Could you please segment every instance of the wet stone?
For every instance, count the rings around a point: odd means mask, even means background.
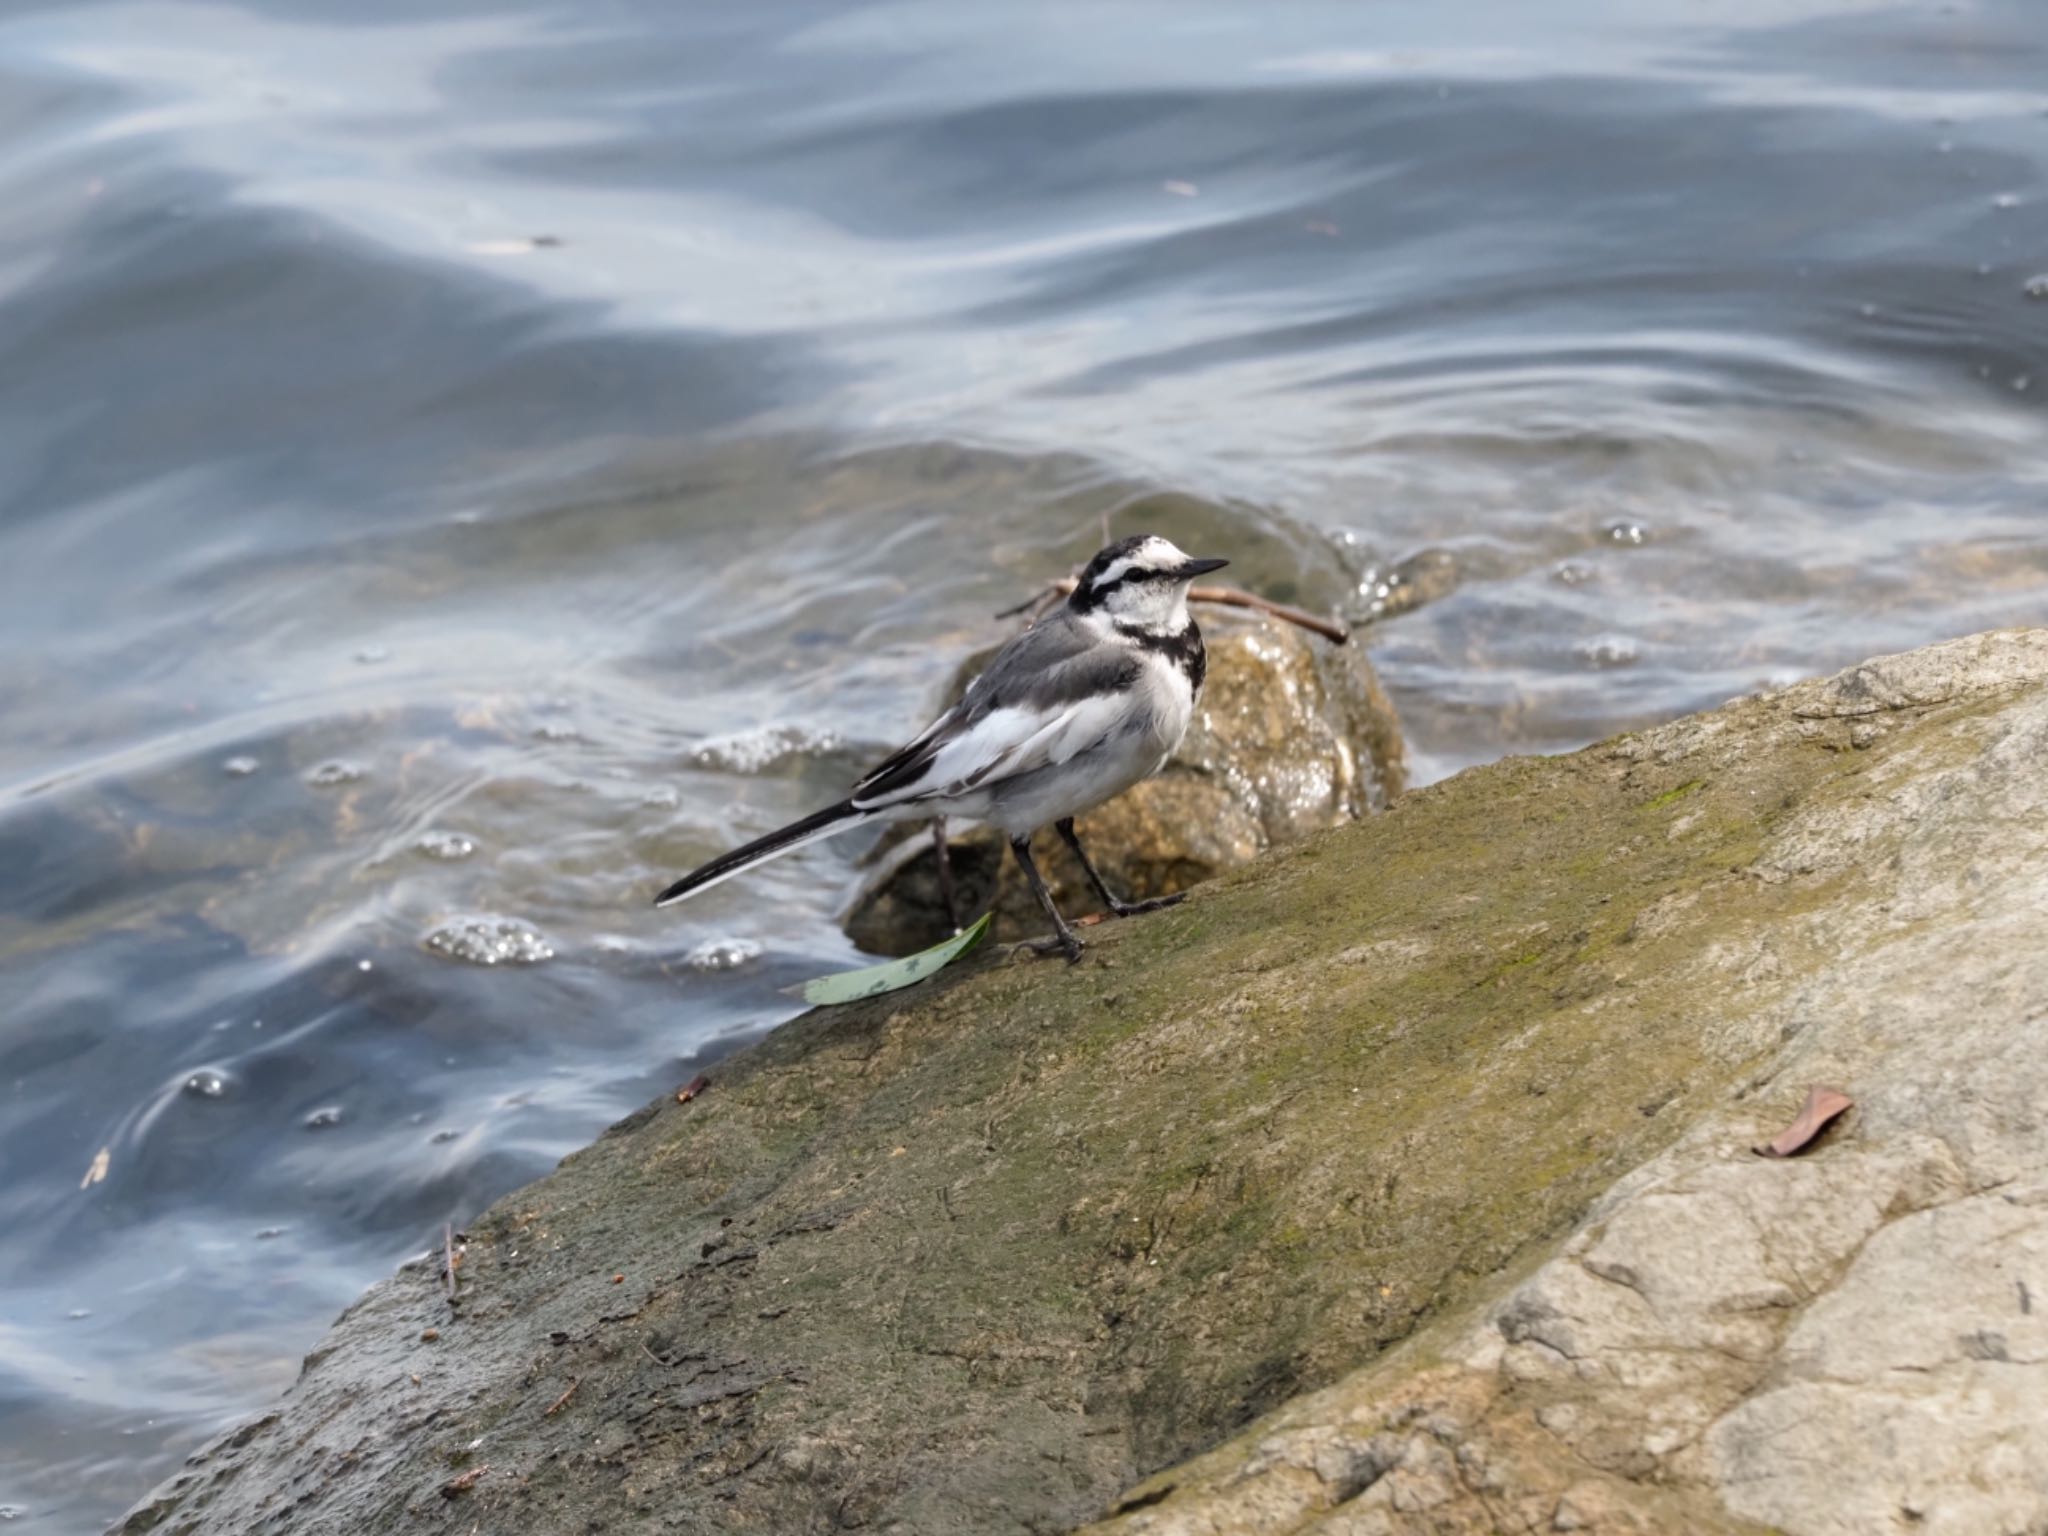
[[[553,958],[555,951],[549,940],[537,929],[521,920],[501,917],[472,917],[454,920],[431,931],[424,940],[425,949],[444,958],[485,966],[536,964]]]

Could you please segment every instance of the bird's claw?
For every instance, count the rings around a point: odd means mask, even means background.
[[[1082,957],[1084,946],[1078,938],[1070,934],[1050,936],[1042,939],[1022,941],[1012,946],[1012,952],[1025,951],[1040,957],[1057,953],[1063,954],[1069,965],[1077,964]]]

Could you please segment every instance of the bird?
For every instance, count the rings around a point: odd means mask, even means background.
[[[1107,910],[1122,918],[1172,905],[1186,894],[1130,903],[1114,897],[1082,847],[1073,820],[1158,771],[1179,745],[1192,718],[1207,671],[1203,640],[1186,603],[1191,582],[1230,563],[1220,558],[1192,558],[1164,537],[1147,533],[1112,542],[1086,563],[1064,603],[1004,644],[952,708],[854,784],[847,798],[705,862],[661,891],[655,906],[670,906],[802,846],[871,822],[942,818],[989,823],[1002,833],[1054,932],[1028,947],[1079,961],[1083,944],[1059,910],[1030,850],[1031,836],[1050,824],[1064,840]]]

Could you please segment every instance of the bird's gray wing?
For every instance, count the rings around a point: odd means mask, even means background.
[[[1140,663],[1130,652],[1104,642],[1075,617],[1061,612],[1019,635],[999,651],[957,704],[912,742],[856,784],[851,801],[857,809],[872,809],[988,787],[1021,772],[1070,758],[1111,731],[1124,714],[1126,691],[1136,680]]]

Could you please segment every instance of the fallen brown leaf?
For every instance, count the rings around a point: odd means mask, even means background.
[[[1838,1090],[1817,1086],[1810,1090],[1802,1109],[1793,1122],[1768,1143],[1757,1145],[1753,1150],[1759,1155],[1773,1157],[1789,1157],[1803,1150],[1838,1116],[1853,1106],[1854,1101]]]
[[[676,1092],[675,1099],[678,1104],[687,1104],[711,1086],[711,1080],[705,1074],[699,1074]]]

